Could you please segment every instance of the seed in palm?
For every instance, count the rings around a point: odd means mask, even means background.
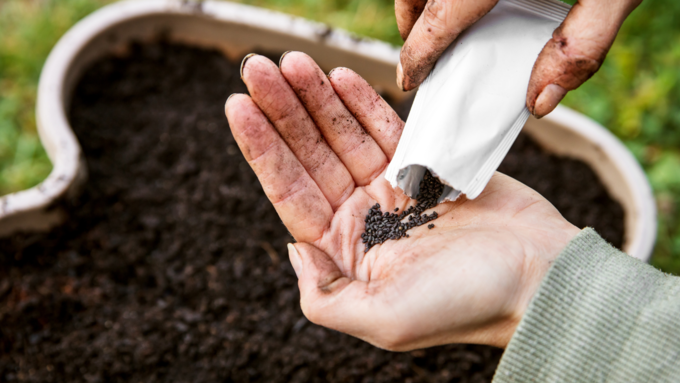
[[[365,218],[365,232],[361,235],[362,241],[365,245],[365,252],[367,252],[374,246],[385,242],[390,239],[397,240],[408,236],[407,231],[415,227],[423,225],[437,218],[438,214],[435,212],[429,215],[423,213],[424,211],[437,205],[438,200],[442,194],[445,186],[435,177],[430,172],[426,170],[424,177],[421,181],[419,191],[416,197],[416,205],[408,207],[399,214],[395,214],[399,209],[395,208],[393,213],[381,211],[380,204],[376,203],[369,211]],[[431,224],[427,227],[432,229],[435,225]],[[406,222],[402,221],[407,218]]]

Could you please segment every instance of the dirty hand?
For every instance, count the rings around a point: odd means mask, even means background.
[[[568,91],[575,89],[588,79],[598,70],[610,48],[623,21],[643,0],[579,0],[572,8],[563,24],[554,31],[552,39],[545,45],[534,66],[527,93],[526,104],[531,113],[539,118],[552,111]],[[395,0],[396,18],[400,33],[405,42],[401,51],[400,64],[397,70],[397,83],[404,90],[412,90],[425,80],[438,58],[457,36],[492,9],[499,0]]]
[[[231,96],[225,107],[233,135],[285,225],[298,242],[289,246],[290,260],[298,276],[303,312],[312,322],[359,337],[379,347],[394,350],[405,350],[449,343],[479,343],[503,347],[507,344],[550,263],[578,231],[561,216],[556,209],[536,192],[506,176],[497,173],[477,199],[440,204],[434,209],[439,215],[433,230],[421,225],[410,231],[410,237],[384,242],[365,253],[361,238],[368,209],[377,202],[387,211],[406,208],[412,201],[385,181],[384,172],[395,151],[404,123],[377,93],[357,74],[346,68],[338,68],[326,76],[308,55],[292,51],[282,57],[279,68],[266,57],[254,55],[243,60],[242,76],[252,97],[240,94]]]

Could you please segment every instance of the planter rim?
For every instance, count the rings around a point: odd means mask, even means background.
[[[51,204],[68,193],[72,187],[85,177],[86,169],[79,144],[68,122],[64,100],[65,88],[65,79],[72,64],[81,50],[95,37],[115,25],[133,19],[148,16],[170,14],[189,15],[249,26],[297,37],[306,40],[316,42],[322,41],[327,46],[364,55],[376,60],[391,64],[398,61],[399,49],[385,42],[356,36],[342,30],[330,28],[325,24],[278,12],[251,6],[223,1],[151,0],[125,0],[102,7],[78,22],[63,35],[51,51],[43,67],[39,82],[36,106],[36,118],[39,137],[54,167],[46,179],[36,186],[29,189],[0,196],[0,237],[16,231],[36,227],[21,219],[23,215],[31,214],[31,221],[43,221],[38,225],[42,230],[58,224],[58,219],[50,208]]]
[[[40,77],[36,110],[38,130],[42,142],[53,165],[53,170],[43,182],[32,188],[0,197],[0,237],[17,230],[28,229],[36,225],[8,227],[2,223],[34,212],[33,220],[43,220],[43,230],[57,223],[50,215],[49,206],[70,191],[84,177],[86,170],[80,147],[67,119],[65,98],[65,82],[70,68],[78,55],[92,39],[115,25],[137,18],[148,16],[173,14],[188,15],[248,26],[283,34],[318,43],[340,50],[359,54],[377,61],[396,66],[399,61],[399,48],[381,41],[357,37],[345,31],[330,28],[324,24],[270,10],[223,1],[151,0],[126,0],[105,6],[87,16],[71,28],[56,44],[47,59]],[[646,262],[651,255],[656,237],[656,208],[651,188],[641,167],[624,145],[604,127],[592,120],[563,106],[558,106],[545,120],[568,128],[600,146],[621,170],[634,199],[637,219],[634,236],[627,246],[627,253]]]
[[[634,231],[636,235],[627,244],[625,251],[634,257],[646,262],[650,259],[655,246],[657,230],[657,213],[654,195],[646,175],[641,166],[624,144],[605,127],[586,116],[562,105],[558,105],[554,111],[544,117],[545,120],[563,126],[567,126],[575,132],[585,137],[597,145],[610,157],[614,159],[629,187],[635,202],[635,214],[637,218]]]

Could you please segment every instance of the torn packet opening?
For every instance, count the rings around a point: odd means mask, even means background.
[[[505,156],[530,115],[525,103],[527,88],[534,63],[543,47],[569,12],[571,6],[556,0],[500,0],[494,8],[457,38],[445,51],[419,89],[394,157],[387,169],[386,177],[393,187],[400,187],[410,198],[417,194],[420,182],[427,168],[447,186],[440,200],[456,200],[462,193],[472,200],[482,192]]]

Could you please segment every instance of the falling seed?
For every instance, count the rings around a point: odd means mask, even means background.
[[[432,229],[436,226],[433,224],[429,224],[428,227],[428,229]]]
[[[365,218],[366,227],[365,232],[362,236],[363,241],[366,245],[365,252],[368,252],[374,245],[383,243],[390,239],[398,239],[409,236],[406,232],[414,227],[423,225],[437,218],[439,213],[433,212],[431,215],[423,214],[424,211],[437,205],[437,201],[443,192],[444,186],[441,182],[427,170],[421,182],[419,191],[416,197],[416,205],[408,207],[399,214],[395,214],[387,212],[382,212],[378,203],[371,207]],[[432,229],[435,224],[430,224],[427,228]],[[407,217],[409,222],[400,222]],[[400,208],[395,208],[393,212],[397,212]]]

